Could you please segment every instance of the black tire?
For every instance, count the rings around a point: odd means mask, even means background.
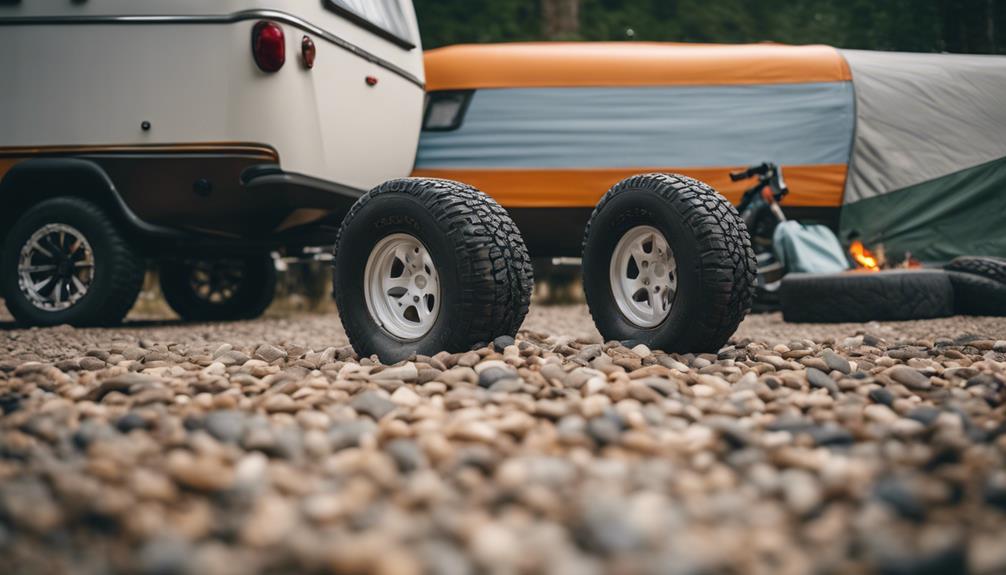
[[[890,270],[877,272],[848,272],[833,274],[789,274],[782,281],[780,292],[783,316],[786,321],[801,323],[815,322],[826,323],[910,320],[946,317],[954,314],[954,293],[948,274],[941,270]]]
[[[163,295],[170,307],[183,319],[189,321],[227,321],[256,318],[266,310],[274,298],[277,280],[275,263],[270,253],[249,256],[208,260],[181,259],[164,261],[159,265],[160,284]],[[222,289],[225,281],[230,289]]]
[[[751,308],[755,281],[756,263],[746,226],[732,205],[708,185],[684,176],[664,174],[647,174],[627,178],[610,189],[595,208],[586,229],[583,250],[584,292],[592,317],[605,340],[633,340],[670,352],[697,352],[716,351],[724,345]],[[628,320],[616,304],[609,273],[615,248],[625,233],[640,225],[653,226],[664,235],[676,260],[677,284],[668,316],[654,328],[644,328]]]
[[[949,271],[960,272],[980,276],[998,282],[1002,284],[1006,284],[1006,259],[993,257],[964,256],[956,258],[946,265],[945,269]]]
[[[145,262],[120,233],[112,219],[97,205],[82,199],[71,197],[57,197],[39,203],[24,213],[12,227],[4,242],[0,272],[6,307],[17,320],[25,324],[42,326],[64,324],[83,326],[116,324],[123,319],[135,302],[142,285],[145,271]],[[68,226],[81,234],[91,248],[94,265],[90,283],[81,298],[65,309],[53,310],[44,309],[35,304],[21,288],[18,266],[22,248],[35,232],[50,224]]]
[[[954,271],[948,271],[947,273],[953,286],[954,296],[954,307],[957,314],[983,316],[1006,316],[1006,284],[980,275]]]
[[[389,181],[367,193],[356,202],[342,223],[337,240],[334,279],[335,298],[346,333],[355,350],[362,356],[378,355],[385,362],[398,361],[417,353],[432,355],[443,350],[455,352],[471,349],[473,345],[488,342],[501,335],[515,335],[528,311],[533,283],[531,262],[522,237],[505,210],[488,196],[472,187],[447,180],[407,178]],[[396,337],[380,326],[369,311],[365,294],[365,269],[372,250],[383,239],[398,232],[416,237],[427,249],[438,271],[441,294],[440,311],[426,335],[413,339]]]

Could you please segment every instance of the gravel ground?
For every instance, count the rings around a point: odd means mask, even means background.
[[[968,318],[867,325],[786,325],[775,315],[751,317],[719,355],[676,355],[600,341],[584,307],[535,307],[516,343],[504,339],[476,351],[383,366],[352,355],[335,314],[212,325],[136,321],[120,329],[6,329],[0,338],[0,573],[59,572],[239,573],[332,571],[342,573],[615,573],[1006,572],[1006,319]]]

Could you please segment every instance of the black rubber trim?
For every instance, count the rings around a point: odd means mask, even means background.
[[[33,188],[31,182],[64,181],[68,177],[79,181],[89,178],[92,183],[91,192],[106,201],[106,207],[130,230],[146,238],[201,245],[213,244],[221,246],[252,247],[252,243],[241,239],[212,236],[150,223],[141,218],[126,204],[108,174],[94,161],[73,157],[46,157],[27,159],[14,165],[0,181],[0,196],[9,206],[8,194],[22,193]],[[282,171],[277,164],[264,164],[246,169],[241,175],[241,181],[248,193],[272,193],[283,194],[288,205],[299,208],[320,208],[333,210],[341,217],[365,191],[299,174]],[[291,234],[279,234],[275,240],[291,237]],[[266,242],[261,245],[271,245],[276,242]]]
[[[367,192],[364,190],[296,173],[283,171],[276,164],[264,164],[250,167],[244,170],[241,175],[241,182],[247,191],[257,193],[274,193],[283,195],[288,206],[299,208],[348,209],[355,201]]]
[[[11,168],[0,182],[0,196],[16,192],[20,187],[20,180],[39,177],[54,178],[68,177],[72,174],[84,174],[98,180],[99,185],[95,188],[105,200],[110,200],[115,213],[123,219],[128,226],[144,235],[168,239],[184,239],[190,235],[182,231],[146,222],[137,216],[124,201],[107,173],[95,162],[78,158],[34,158],[19,162]]]
[[[227,24],[256,19],[268,19],[284,23],[315,35],[340,48],[383,68],[425,90],[425,85],[422,80],[400,67],[320,27],[298,17],[283,11],[266,9],[254,9],[219,15],[123,15],[119,16],[107,15],[81,16],[26,16],[0,17],[0,26],[25,25],[117,24]]]

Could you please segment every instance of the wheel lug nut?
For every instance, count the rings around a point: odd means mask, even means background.
[[[413,296],[413,301],[416,303],[418,303],[420,299],[418,296]]]

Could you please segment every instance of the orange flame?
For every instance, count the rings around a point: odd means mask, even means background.
[[[858,240],[854,240],[850,246],[849,251],[855,261],[861,266],[867,270],[872,271],[878,271],[880,268],[877,257]]]

